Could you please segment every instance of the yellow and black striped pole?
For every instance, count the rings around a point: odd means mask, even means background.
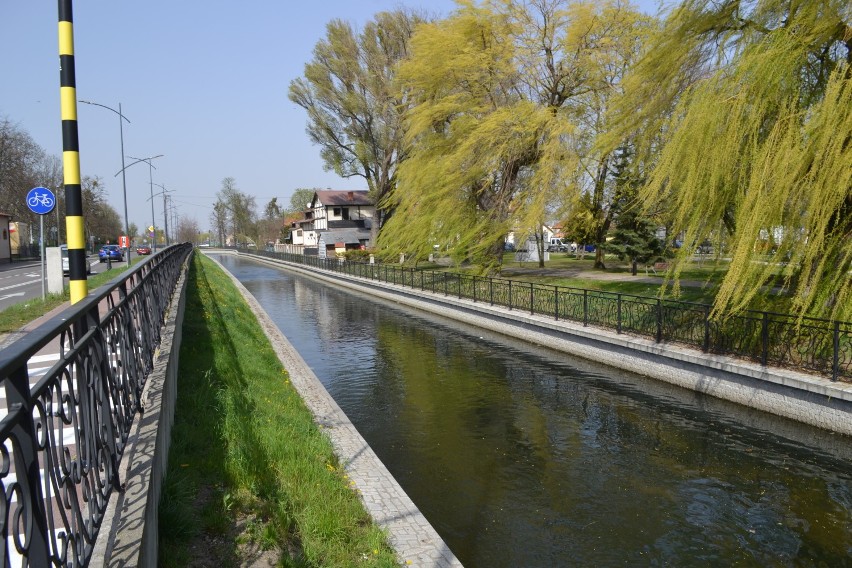
[[[66,212],[66,227],[69,269],[70,303],[74,304],[87,296],[86,254],[82,199],[78,135],[72,4],[72,0],[58,0],[59,18],[58,29],[60,68],[60,95],[62,126],[63,160]]]

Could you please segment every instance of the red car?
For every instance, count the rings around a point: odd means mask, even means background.
[[[146,246],[138,246],[136,249],[137,254],[140,255],[150,255],[152,251],[150,247]]]

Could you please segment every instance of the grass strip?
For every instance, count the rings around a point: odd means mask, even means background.
[[[311,414],[293,386],[253,313],[225,273],[204,255],[195,255],[188,276],[187,300],[179,368],[178,391],[169,462],[160,508],[160,566],[236,566],[254,564],[262,558],[279,566],[398,566],[397,560],[382,531],[374,525],[337,460],[328,437],[315,424]]]

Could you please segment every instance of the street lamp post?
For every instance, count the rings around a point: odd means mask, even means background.
[[[167,247],[169,245],[168,232],[168,226],[167,205],[166,207],[167,199],[167,193],[171,190],[167,190],[164,185],[158,184],[153,184],[163,189],[155,195],[163,195],[164,226],[164,233],[165,243]],[[152,209],[153,207],[153,194],[151,198],[152,202]]]
[[[80,100],[79,102],[104,108],[113,112],[119,115],[121,152],[123,196],[124,200],[125,235],[128,240],[127,261],[127,266],[130,267],[130,257],[129,228],[127,202],[125,167],[125,159],[123,137],[123,121],[131,122],[121,113],[121,103],[119,103],[119,111],[102,104],[84,100]]]
[[[150,199],[152,204],[152,222],[151,226],[153,231],[152,246],[153,252],[156,252],[156,240],[155,219],[154,212],[153,191],[152,170],[157,168],[150,162],[154,159],[165,156],[161,154],[159,155],[143,158],[136,158],[132,156],[127,156],[136,161],[127,166],[128,168],[140,162],[147,162],[149,166],[149,183],[151,195]]]

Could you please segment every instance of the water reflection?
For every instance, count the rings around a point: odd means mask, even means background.
[[[850,565],[852,553],[852,489],[850,440],[636,376],[519,343],[487,332],[331,288],[271,267],[223,255],[222,261],[258,299],[396,478],[466,566],[685,565]]]

